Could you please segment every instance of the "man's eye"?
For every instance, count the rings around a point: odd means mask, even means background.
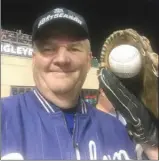
[[[74,48],[67,49],[70,51],[75,52],[80,51],[80,49],[74,47]]]
[[[53,48],[44,48],[43,51],[46,52],[53,52],[57,49]]]
[[[45,48],[42,50],[47,51],[51,51],[53,49],[49,48]]]

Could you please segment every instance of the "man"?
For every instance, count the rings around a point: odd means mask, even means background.
[[[94,160],[98,159],[111,160],[121,160],[136,159],[135,147],[133,143],[129,138],[128,134],[123,125],[113,117],[103,112],[101,112],[85,102],[79,97],[81,89],[91,65],[90,64],[92,54],[90,44],[87,26],[84,19],[79,15],[71,11],[64,8],[59,8],[50,11],[36,20],[33,29],[33,75],[36,87],[34,90],[23,94],[9,97],[1,100],[2,114],[2,136],[1,140],[2,142],[1,159],[16,159],[59,160],[86,159]]]

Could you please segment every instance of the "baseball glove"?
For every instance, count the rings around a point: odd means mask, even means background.
[[[135,30],[131,29],[124,29],[126,30],[122,30],[116,31],[109,36],[104,43],[101,53],[100,58],[100,68],[105,68],[111,70],[110,66],[109,65],[109,55],[113,48],[114,48],[120,45],[125,44],[131,45],[137,48],[139,51],[141,55],[142,59],[142,67],[140,72],[137,77],[127,79],[123,79],[118,77],[130,92],[131,92],[140,100],[144,103],[145,107],[147,107],[153,113],[155,117],[158,117],[158,54],[154,53],[151,47],[149,40],[145,37],[138,34]]]
[[[150,112],[146,109],[144,104],[140,101],[131,93],[127,90],[127,89],[115,75],[107,69],[103,68],[102,68],[98,76],[100,87],[101,88],[102,88],[110,102],[111,102],[115,109],[120,112],[120,113],[125,119],[127,123],[127,126],[129,134],[131,134],[136,142],[142,144],[146,144],[154,146],[158,146],[158,137],[157,120],[152,120],[156,118],[152,116]]]
[[[100,59],[100,67],[98,79],[99,79],[99,85],[104,91],[107,97],[113,105],[117,111],[121,113],[125,119],[127,123],[127,127],[130,134],[132,134],[137,143],[145,143],[149,144],[153,146],[158,146],[158,126],[157,128],[158,122],[158,54],[154,53],[151,47],[149,40],[145,37],[138,34],[135,30],[131,29],[127,29],[125,30],[120,30],[115,32],[108,37],[103,45],[101,54]],[[131,45],[137,48],[141,55],[142,59],[142,66],[141,70],[138,75],[132,78],[120,78],[112,72],[109,63],[109,55],[113,49],[118,46],[125,44]]]

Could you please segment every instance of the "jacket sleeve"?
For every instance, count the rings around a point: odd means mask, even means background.
[[[1,103],[0,101],[1,107],[1,144],[1,160],[5,160],[6,159],[10,160],[12,159],[23,160],[22,153],[22,149],[21,140],[22,138],[20,133],[20,129],[18,125],[17,107],[18,105],[17,100],[8,98],[4,98],[6,99],[1,99]]]

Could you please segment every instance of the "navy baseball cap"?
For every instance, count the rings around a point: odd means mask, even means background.
[[[56,28],[60,29],[60,28],[64,30],[66,27],[64,26],[72,26],[77,29],[76,32],[82,36],[89,39],[89,34],[87,25],[85,19],[80,15],[72,11],[65,8],[56,8],[48,12],[36,19],[36,20],[33,26],[32,37],[32,41],[38,40],[39,36],[43,33],[44,29],[46,33],[47,32],[48,32],[47,28],[55,29]]]

